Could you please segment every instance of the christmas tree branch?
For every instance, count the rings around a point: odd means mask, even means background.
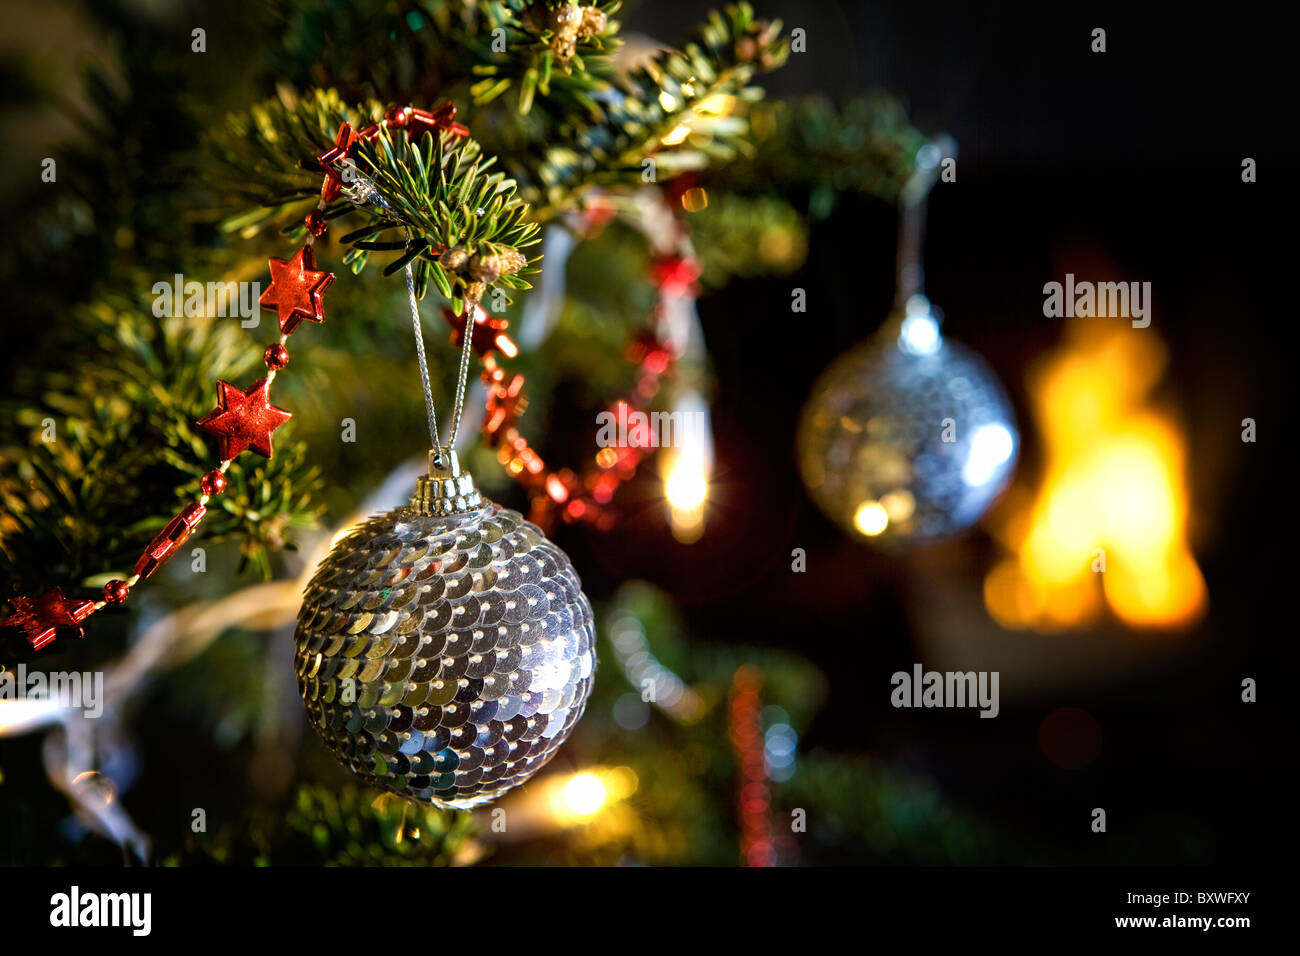
[[[401,13],[378,0],[326,7],[304,0],[283,17],[288,57],[277,60],[277,80],[295,76],[304,85],[315,83],[322,50],[317,37],[349,36],[347,47],[328,50],[331,78],[346,95],[406,102],[454,101],[488,154],[497,156],[505,174],[519,182],[521,197],[537,208],[532,217],[543,223],[559,211],[577,205],[588,187],[642,185],[646,159],[654,156],[659,181],[678,170],[706,166],[743,148],[746,129],[736,107],[762,96],[748,84],[760,73],[781,66],[788,52],[778,24],[757,19],[748,3],[728,5],[690,33],[679,50],[657,48],[639,61],[619,40],[620,25],[612,18],[618,4],[572,4],[517,0],[471,3],[453,0],[426,0]]]
[[[886,93],[873,93],[837,104],[824,97],[811,97],[755,107],[751,116],[754,150],[749,157],[710,172],[709,181],[716,189],[768,194],[776,183],[788,189],[802,187],[807,197],[809,214],[816,219],[829,214],[838,194],[852,192],[870,195],[892,203],[916,173],[924,150],[933,139],[911,124],[903,103]]]
[[[91,587],[125,571],[137,557],[142,540],[158,530],[177,507],[192,498],[194,482],[209,468],[207,443],[194,426],[194,410],[210,402],[213,380],[246,373],[254,368],[258,358],[237,323],[156,315],[140,303],[112,295],[75,312],[76,334],[86,345],[64,365],[49,364],[27,375],[39,375],[39,383],[20,381],[17,393],[29,397],[6,402],[16,428],[5,432],[0,443],[0,571],[11,586],[30,590],[60,579]],[[310,496],[319,485],[319,472],[305,465],[305,450],[299,444],[284,443],[272,459],[229,472],[230,488],[211,511],[206,530],[211,539],[240,538],[244,557],[269,574],[269,551],[285,547],[291,528],[313,525],[317,513]]]
[[[319,159],[344,123],[353,129],[375,127],[375,135],[356,143],[354,156],[341,164],[343,182],[351,187],[323,210],[327,222],[354,214],[369,221],[340,239],[349,248],[343,258],[356,274],[364,270],[373,251],[401,252],[384,270],[388,276],[411,264],[418,297],[423,298],[430,279],[459,311],[463,299],[476,303],[493,287],[524,289],[531,287],[519,275],[529,261],[520,250],[538,242],[538,225],[527,220],[530,207],[518,198],[516,182],[493,168],[495,160],[484,155],[476,140],[445,129],[413,135],[380,123],[385,111],[377,102],[348,110],[334,91],[314,91],[300,98],[283,89],[280,96],[229,118],[226,135],[212,138],[225,167],[215,185],[229,186],[231,194],[260,206],[228,217],[222,227],[248,237],[292,213],[294,221],[283,230],[297,241],[306,233],[300,216],[315,206],[324,169]],[[238,184],[259,183],[255,190]]]
[[[748,126],[737,107],[761,99],[762,90],[748,85],[757,74],[781,66],[788,55],[788,45],[780,36],[780,22],[757,21],[749,4],[739,3],[715,13],[692,33],[681,50],[658,51],[643,63],[625,71],[603,95],[590,118],[575,117],[567,141],[547,146],[541,156],[534,188],[544,195],[543,218],[571,205],[590,187],[632,186],[690,169],[701,169],[734,156],[744,145]]]

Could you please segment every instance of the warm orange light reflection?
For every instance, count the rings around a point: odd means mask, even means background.
[[[1062,351],[1050,357],[1030,378],[1029,387],[1047,458],[1038,495],[1015,507],[1003,535],[1015,555],[994,567],[985,581],[984,596],[989,613],[1005,628],[1051,631],[1088,624],[1105,604],[1129,625],[1163,627],[1189,623],[1202,613],[1207,599],[1204,581],[1185,540],[1189,496],[1184,482],[1185,444],[1175,425],[1150,407],[1148,395],[1165,368],[1165,350],[1153,330],[1132,328],[1126,320],[1074,319]]]

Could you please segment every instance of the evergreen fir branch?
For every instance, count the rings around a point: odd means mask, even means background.
[[[444,811],[383,795],[347,783],[338,786],[300,785],[281,818],[268,808],[244,813],[244,818],[220,827],[210,835],[187,833],[183,847],[163,852],[162,864],[175,866],[208,864],[241,865],[391,866],[450,866],[476,862],[486,851],[479,839],[480,825],[472,814]]]
[[[486,152],[498,157],[503,170],[519,183],[520,196],[536,208],[531,218],[543,223],[560,210],[575,206],[589,187],[641,185],[645,160],[653,155],[659,180],[686,169],[702,169],[745,151],[747,131],[739,108],[762,97],[750,84],[759,73],[780,67],[789,52],[778,23],[758,20],[748,3],[731,4],[691,32],[680,50],[659,50],[639,65],[627,65],[612,15],[617,4],[581,5],[607,15],[601,31],[579,41],[566,73],[550,48],[554,32],[539,28],[538,14],[563,5],[522,0],[421,0],[414,9],[399,10],[379,0],[327,7],[301,0],[284,18],[288,62],[300,82],[310,79],[324,52],[319,37],[349,37],[346,48],[329,48],[330,75],[346,93],[407,102],[422,96],[455,101]],[[493,50],[494,30],[504,30],[505,50]],[[274,75],[285,76],[286,57],[276,60]]]
[[[574,121],[568,141],[546,147],[535,183],[545,200],[540,219],[573,203],[581,192],[592,186],[634,186],[646,180],[646,159],[653,159],[655,175],[705,168],[716,162],[729,160],[744,148],[748,126],[737,107],[762,99],[762,89],[748,85],[757,74],[782,66],[789,54],[788,43],[780,37],[781,23],[758,20],[748,3],[737,3],[715,12],[691,34],[681,50],[661,51],[621,76],[617,84],[592,101],[592,118]]]
[[[0,499],[5,511],[0,526],[0,572],[16,592],[62,583],[89,588],[115,576],[124,578],[142,549],[172,515],[195,497],[197,482],[214,460],[209,440],[193,425],[197,410],[212,406],[215,380],[249,375],[259,359],[236,323],[177,317],[158,318],[131,300],[109,296],[74,313],[75,337],[84,342],[72,365],[40,368],[38,377],[16,383],[15,396],[7,401],[6,427],[0,434]],[[202,531],[208,540],[237,539],[245,559],[269,574],[269,552],[290,546],[291,529],[313,525],[317,514],[311,495],[320,484],[318,471],[305,465],[305,448],[284,435],[272,460],[230,469],[226,493],[212,500]],[[43,441],[47,420],[53,420],[54,441]]]
[[[342,197],[329,206],[325,215],[332,221],[355,213],[372,221],[344,235],[345,261],[357,274],[366,267],[370,251],[405,251],[384,272],[391,275],[410,262],[415,276],[417,297],[423,298],[430,280],[459,307],[462,298],[477,302],[491,287],[528,288],[527,284],[505,272],[486,279],[469,269],[448,269],[440,258],[447,249],[460,248],[470,257],[513,256],[538,241],[538,224],[529,220],[529,206],[517,196],[517,184],[500,171],[475,140],[442,130],[413,141],[404,131],[381,127],[378,137],[357,145],[354,163],[344,171],[366,187],[364,205]],[[315,204],[323,170],[318,160],[344,121],[357,129],[378,121],[384,109],[376,102],[347,110],[336,92],[317,90],[299,98],[283,88],[278,97],[230,118],[220,153],[231,194],[259,203],[261,209],[245,210],[225,220],[223,228],[248,237],[291,214],[295,220],[283,231],[299,240],[306,230],[297,220]]]
[[[822,96],[757,106],[751,115],[754,149],[753,155],[710,173],[709,183],[718,189],[766,194],[777,184],[788,189],[803,188],[809,214],[818,219],[830,214],[839,193],[862,193],[893,203],[918,170],[918,157],[932,139],[910,123],[903,103],[886,93],[874,93],[837,104]]]
[[[474,106],[483,106],[517,89],[512,105],[521,117],[526,116],[540,99],[548,113],[571,113],[576,109],[586,110],[594,92],[615,75],[610,56],[619,48],[618,23],[611,19],[622,3],[551,3],[544,0],[509,0],[485,6],[483,14],[488,31],[462,37],[462,47],[471,59],[470,70],[478,78],[469,89]],[[556,22],[559,13],[584,23],[581,29],[567,30]]]
[[[1034,851],[1008,840],[977,814],[952,802],[932,780],[901,770],[866,755],[836,755],[821,750],[801,757],[798,771],[789,782],[779,785],[773,801],[784,807],[803,807],[820,814],[840,842],[856,844],[874,862],[895,865],[965,865],[994,862],[1024,865],[1036,863]]]

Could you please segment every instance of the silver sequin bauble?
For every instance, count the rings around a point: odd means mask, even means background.
[[[938,335],[937,321],[924,312],[916,317],[894,316],[877,334],[836,360],[817,382],[803,412],[798,435],[798,464],[810,496],[827,516],[857,536],[885,546],[929,541],[957,533],[978,521],[1006,486],[1014,467],[1018,438],[1012,407],[994,373],[977,354]]]
[[[298,684],[311,721],[328,746],[349,769],[374,786],[438,807],[464,809],[487,803],[526,780],[553,757],[582,714],[593,684],[595,659],[593,615],[569,558],[520,514],[474,496],[462,513],[430,514],[418,503],[371,519],[336,545],[307,587],[295,636]]]

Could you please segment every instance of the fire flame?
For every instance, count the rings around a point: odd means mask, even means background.
[[[1002,538],[1015,554],[995,566],[984,582],[987,611],[1005,628],[1053,631],[1089,624],[1106,604],[1121,621],[1136,627],[1170,627],[1192,623],[1204,610],[1207,598],[1205,583],[1185,538],[1190,498],[1184,481],[1185,443],[1174,423],[1150,407],[1149,394],[1163,373],[1167,358],[1163,345],[1150,329],[1132,329],[1128,323],[1089,318],[1072,320],[1065,346],[1030,374],[1029,388],[1046,455],[1046,467],[1038,495],[1013,511]]]

